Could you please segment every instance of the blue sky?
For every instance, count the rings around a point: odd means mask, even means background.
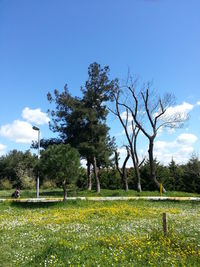
[[[200,36],[200,0],[194,0],[103,0],[99,1],[85,0],[17,0],[0,0],[0,124],[0,155],[4,154],[15,148],[21,150],[30,149],[30,140],[36,138],[36,132],[31,130],[31,125],[38,123],[41,130],[42,137],[49,137],[53,135],[48,129],[48,117],[44,114],[50,106],[46,98],[46,94],[55,88],[62,90],[66,82],[72,95],[80,96],[80,86],[84,84],[87,77],[87,69],[90,63],[96,61],[103,65],[110,65],[111,77],[126,78],[128,68],[144,81],[153,80],[154,87],[161,93],[170,92],[176,96],[176,102],[183,110],[190,105],[190,120],[184,128],[173,133],[161,132],[157,139],[155,154],[159,160],[167,163],[172,156],[179,162],[185,162],[193,152],[200,153],[200,142],[199,138],[200,126]],[[111,135],[116,136],[119,149],[125,142],[122,131],[117,121],[109,116],[108,123],[111,128]],[[146,149],[146,142],[138,145],[142,154]],[[125,151],[121,147],[122,157]]]

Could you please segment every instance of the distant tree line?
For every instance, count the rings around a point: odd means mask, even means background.
[[[0,189],[9,189],[13,188],[30,189],[35,187],[35,179],[34,168],[37,161],[37,157],[36,156],[31,154],[30,151],[23,152],[15,150],[11,150],[7,155],[3,156],[0,157]]]
[[[9,154],[0,157],[0,189],[3,190],[15,188],[17,187],[23,189],[31,189],[35,188],[35,180],[37,173],[37,157],[28,151],[24,152],[13,150]],[[156,161],[155,163],[156,169],[156,173],[159,182],[165,183],[166,190],[173,191],[183,191],[187,192],[200,193],[200,162],[197,156],[193,155],[187,163],[182,165],[176,164],[174,160],[172,159],[169,165],[165,166]],[[101,188],[106,189],[120,189],[124,188],[120,174],[115,166],[102,168],[99,172],[99,178],[101,182]],[[58,171],[51,162],[58,159],[56,158],[50,159],[46,162],[46,166],[53,166],[48,172],[40,172],[41,187],[46,188],[54,188],[62,186],[62,180],[56,179],[56,174],[52,170]],[[141,183],[143,190],[147,190],[151,191],[157,189],[151,179],[149,161],[145,161],[143,165],[140,167],[141,179]],[[74,186],[78,189],[87,189],[87,169],[81,168],[78,174],[70,173],[70,177],[75,178],[65,182]],[[127,182],[129,186],[129,189],[137,190],[137,181],[134,168],[126,168],[127,176]],[[95,184],[94,174],[91,177],[91,181],[95,187]],[[77,169],[80,163],[76,163]],[[52,154],[56,154],[54,150]],[[68,156],[71,158],[71,154]]]

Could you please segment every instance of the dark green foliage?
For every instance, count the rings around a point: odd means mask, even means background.
[[[110,157],[113,151],[114,147],[114,140],[110,138],[108,132],[109,128],[106,124],[106,118],[108,113],[106,103],[110,98],[110,93],[115,85],[116,81],[112,80],[110,81],[108,77],[109,73],[109,67],[107,66],[103,68],[95,62],[89,66],[88,71],[88,79],[85,84],[85,87],[81,89],[83,94],[83,97],[81,101],[81,110],[78,115],[80,121],[79,128],[80,130],[79,143],[78,147],[81,154],[86,158],[92,161],[94,156],[96,157],[98,167],[108,165]]]
[[[76,185],[79,189],[84,190],[82,189],[87,189],[87,174],[86,169],[82,168],[80,168],[80,170],[78,178],[76,182]]]
[[[56,144],[60,144],[63,143],[61,139],[57,138],[52,138],[46,139],[44,138],[40,140],[40,147],[45,148],[43,149],[47,149],[48,147],[48,146]],[[39,142],[36,141],[32,142],[31,147],[31,148],[36,149],[38,149],[38,143]]]
[[[119,173],[116,169],[108,168],[104,168],[99,171],[99,176],[101,183],[101,188],[104,189],[118,189],[122,188],[122,184],[121,179]],[[87,174],[85,169],[81,174],[80,174],[76,184],[80,189],[87,189]],[[92,175],[92,184],[94,188],[95,186],[95,182],[94,175]]]
[[[137,190],[137,181],[135,173],[135,169],[132,167],[130,168],[128,168],[127,171],[127,180],[129,188],[129,189],[133,189]]]
[[[44,152],[43,150],[42,156],[39,163],[39,169],[48,176],[48,178],[53,180],[57,183],[61,185],[62,185],[64,192],[64,200],[66,197],[66,190],[67,184],[69,184],[75,182],[79,174],[80,168],[80,157],[78,151],[74,148],[73,148],[68,144],[58,144],[60,145],[55,145],[49,146]]]
[[[101,183],[101,187],[105,189],[119,189],[123,187],[121,179],[119,173],[116,169],[104,168],[106,169],[101,169],[99,173]]]
[[[29,181],[34,180],[34,172],[33,174],[34,167],[37,161],[37,157],[36,156],[31,154],[29,150],[24,152],[19,151],[15,150],[11,150],[8,155],[0,157],[0,180],[7,179],[11,182],[12,186],[15,187],[23,188],[23,182],[28,179],[31,180]]]
[[[186,165],[177,165],[173,159],[168,166],[164,166],[158,162],[156,162],[156,172],[159,182],[163,182],[167,190],[172,191],[179,191],[195,193],[200,193],[200,164],[199,159],[193,155]],[[25,182],[23,178],[28,177],[35,183],[34,170],[36,174],[39,168],[36,167],[37,157],[28,151],[24,152],[24,153],[13,149],[8,155],[0,157],[0,184],[2,181],[4,187],[9,185],[10,182],[13,187],[19,187],[22,189]],[[119,174],[115,168],[101,168],[99,174],[102,188],[109,189],[117,189],[122,188],[121,180]],[[56,157],[53,157],[53,161],[49,160],[44,162],[44,157],[47,157],[48,152],[42,152],[41,164],[44,165],[40,169],[40,178],[42,182],[45,176],[45,181],[52,178],[59,187],[61,184],[61,180],[57,177],[58,173],[56,168],[61,166],[57,164]],[[146,190],[152,191],[155,190],[155,186],[150,178],[150,171],[149,162],[148,161],[140,168],[141,174],[141,180],[142,186],[146,192]],[[74,182],[79,189],[87,189],[87,171],[83,168],[76,168],[80,171],[76,180],[77,175],[67,176],[67,184]],[[130,189],[137,189],[137,185],[134,168],[127,168],[127,175],[128,183]],[[65,145],[55,145],[56,150]],[[94,175],[92,181],[93,187],[95,184]],[[54,156],[55,153],[51,152]],[[72,158],[70,155],[70,161]],[[51,162],[56,162],[56,164]]]
[[[82,98],[75,97],[71,97],[66,84],[63,92],[60,93],[58,90],[54,90],[54,98],[51,93],[48,93],[48,99],[50,103],[55,102],[55,109],[51,111],[52,119],[53,122],[50,125],[50,129],[55,132],[59,133],[60,139],[45,140],[41,142],[41,146],[46,148],[51,142],[60,143],[58,142],[68,143],[79,150],[81,156],[91,161],[94,155],[97,157],[97,165],[102,166],[108,165],[110,156],[111,156],[114,146],[114,139],[111,139],[108,134],[109,128],[106,124],[106,117],[108,113],[106,106],[106,102],[110,99],[113,88],[117,83],[117,80],[109,80],[108,76],[109,74],[109,67],[107,66],[103,68],[95,62],[88,67],[88,75],[89,77],[85,84],[85,87],[81,89],[83,96]]]
[[[183,182],[185,189],[184,187],[184,191],[191,192],[200,193],[200,162],[197,156],[193,155],[189,161],[184,167],[184,171]]]
[[[76,179],[79,173],[80,165],[80,157],[78,151],[67,144],[60,144],[58,145],[53,145],[48,147],[42,154],[39,165],[41,170],[48,175],[49,178],[54,180],[57,182],[62,182],[65,178],[68,184],[69,183],[70,183]]]
[[[156,174],[158,178],[158,181],[164,184],[166,189],[170,191],[182,191],[194,193],[200,193],[200,162],[198,158],[194,156],[184,165],[180,165],[176,164],[174,160],[170,162],[169,166],[164,166],[155,160]],[[149,160],[140,169],[141,173],[142,183],[143,189],[152,191],[156,189],[154,184],[150,178],[150,171]],[[137,189],[133,183],[134,179],[128,183],[130,183],[130,188]],[[130,175],[131,169],[128,172],[128,178],[130,181]],[[131,177],[134,177],[133,171],[132,173]]]
[[[151,178],[150,171],[150,165],[149,161],[145,161],[147,162],[142,166],[140,170],[141,170],[141,180],[142,186],[144,190],[148,190],[153,191],[157,189],[157,188]],[[164,184],[166,189],[168,190],[168,188],[166,186],[166,181],[167,181],[169,176],[169,172],[167,168],[155,160],[154,162],[155,166],[157,180],[160,181],[158,182]]]
[[[177,165],[173,159],[172,159],[168,167],[169,173],[168,179],[165,182],[167,189],[171,191],[185,191],[184,178],[183,180],[184,174],[184,168],[183,170],[182,166]]]
[[[85,84],[85,86],[81,88],[83,94],[82,98],[74,97],[71,96],[68,91],[67,84],[64,88],[64,91],[60,93],[58,90],[54,90],[54,96],[49,92],[47,96],[50,103],[55,102],[55,109],[51,111],[52,118],[52,122],[50,125],[50,129],[55,132],[59,133],[59,139],[46,141],[42,140],[41,145],[47,147],[51,141],[66,143],[76,148],[79,152],[82,158],[86,159],[88,166],[93,165],[93,169],[95,174],[95,178],[97,183],[96,187],[100,190],[100,184],[98,178],[98,168],[108,166],[110,165],[110,158],[114,149],[114,139],[110,138],[109,133],[109,128],[106,123],[106,118],[108,113],[106,105],[106,102],[111,99],[111,93],[118,82],[117,80],[109,80],[109,67],[107,66],[103,68],[95,62],[88,67],[88,79]]]
[[[77,124],[81,121],[82,115],[81,116],[82,111],[82,107],[80,99],[72,97],[69,93],[67,86],[65,84],[64,91],[60,93],[59,91],[55,89],[54,92],[54,98],[50,92],[47,96],[50,103],[55,103],[55,109],[51,111],[52,118],[52,122],[50,125],[50,129],[54,132],[55,132],[59,133],[59,137],[60,137],[59,141],[55,139],[51,140],[54,142],[59,142],[70,143],[74,147],[77,142],[77,140],[75,134],[75,129],[77,129]]]

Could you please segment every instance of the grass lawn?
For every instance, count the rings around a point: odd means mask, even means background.
[[[115,190],[101,189],[101,193],[96,193],[93,189],[90,193],[88,190],[79,190],[69,189],[67,192],[68,196],[83,196],[90,197],[99,196],[160,196],[160,193],[157,191],[144,191],[140,193],[134,190],[130,190],[126,193],[123,189]],[[51,189],[41,190],[40,188],[40,197],[49,197],[47,198],[56,197],[63,197],[63,190],[59,188],[55,188],[57,189]],[[193,196],[200,197],[200,194],[193,193],[179,192],[173,191],[169,191],[165,194],[162,195],[165,196],[171,196],[173,197],[178,196],[176,197],[185,196]],[[36,191],[34,190],[21,190],[20,193],[20,198],[35,198],[36,196]],[[0,198],[10,198],[12,193],[14,192],[14,189],[10,190],[0,190]]]
[[[176,202],[131,201],[95,202],[94,201],[78,201],[68,201],[64,203],[0,203],[0,266],[5,267],[16,266],[109,266],[200,266],[200,206],[199,202]],[[162,230],[162,213],[167,212],[169,227],[168,236],[164,236]]]

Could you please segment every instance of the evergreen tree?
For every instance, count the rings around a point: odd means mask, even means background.
[[[117,80],[112,80],[110,81],[108,77],[109,73],[109,67],[107,66],[103,68],[95,62],[89,66],[88,71],[88,75],[89,77],[85,84],[85,88],[82,88],[83,96],[82,102],[84,107],[85,112],[84,121],[84,130],[85,134],[83,139],[79,146],[81,153],[85,153],[88,163],[88,168],[91,162],[93,167],[96,184],[96,191],[100,193],[99,167],[103,164],[108,164],[109,158],[113,152],[114,148],[114,140],[109,138],[109,128],[106,124],[106,119],[108,112],[106,107],[106,103],[111,97],[111,93],[113,89],[117,84]]]
[[[100,64],[94,63],[88,67],[88,75],[89,77],[85,84],[85,87],[81,89],[83,96],[82,98],[72,97],[69,93],[66,85],[63,92],[59,94],[58,90],[54,90],[54,99],[50,92],[48,95],[48,101],[56,103],[55,110],[51,111],[53,121],[50,125],[50,129],[59,133],[59,140],[56,142],[68,143],[72,146],[78,149],[81,156],[87,160],[88,174],[88,188],[91,189],[91,165],[93,165],[94,174],[96,182],[96,188],[97,192],[100,192],[100,185],[98,172],[100,167],[109,164],[109,160],[114,148],[114,140],[109,137],[109,128],[106,124],[106,119],[108,112],[106,107],[106,103],[111,97],[111,93],[114,87],[117,83],[117,80],[109,80],[108,76],[109,74],[109,67],[101,68]],[[48,142],[45,143],[48,147]]]
[[[64,195],[64,200],[66,200],[67,194],[66,187],[67,189],[67,184],[74,182],[78,176],[80,168],[80,157],[78,151],[70,146],[69,144],[65,145],[66,144],[60,144],[58,145],[53,145],[48,147],[42,154],[41,158],[39,162],[39,169],[48,176],[48,178],[55,180],[58,183],[62,184],[63,191]]]
[[[176,164],[174,160],[172,159],[168,167],[169,171],[169,176],[166,182],[166,188],[167,186],[168,190],[179,191],[185,191],[186,189],[183,182],[184,171],[182,167]]]
[[[197,156],[195,155],[193,155],[184,168],[185,170],[183,180],[184,178],[184,184],[187,192],[189,192],[200,193],[200,162]]]

